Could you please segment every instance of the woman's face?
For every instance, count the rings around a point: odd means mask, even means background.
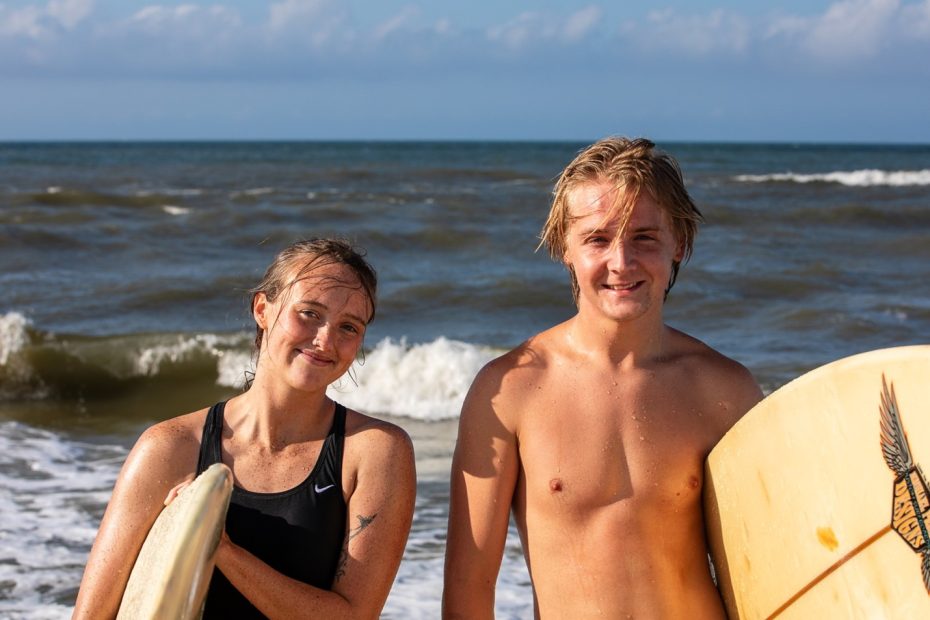
[[[301,276],[285,289],[274,302],[269,302],[263,293],[258,294],[253,309],[256,321],[265,332],[260,350],[256,374],[267,373],[286,382],[291,388],[303,391],[325,391],[326,387],[341,377],[351,366],[363,341],[368,319],[371,314],[371,304],[355,273],[345,265],[334,264],[323,266]]]

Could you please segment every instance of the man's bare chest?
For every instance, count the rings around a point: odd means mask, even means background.
[[[518,434],[522,481],[528,501],[557,502],[566,507],[582,511],[624,503],[637,505],[659,503],[671,506],[693,504],[699,500],[704,458],[717,439],[713,422],[707,418],[704,405],[686,392],[608,384],[571,385],[565,382],[528,399],[521,414]]]

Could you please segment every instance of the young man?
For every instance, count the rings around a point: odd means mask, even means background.
[[[690,255],[700,213],[688,195],[677,163],[647,140],[609,138],[586,148],[565,170],[556,185],[551,213],[542,233],[545,245],[569,270],[578,314],[534,337],[481,369],[464,403],[452,469],[443,612],[445,618],[493,618],[494,593],[512,507],[533,585],[537,618],[723,618],[725,613],[709,572],[701,499],[705,456],[735,421],[762,397],[757,384],[744,367],[697,340],[663,323],[663,303],[682,261]]]

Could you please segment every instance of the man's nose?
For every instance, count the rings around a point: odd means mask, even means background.
[[[621,270],[630,266],[636,261],[635,251],[627,244],[619,240],[610,247],[609,254],[608,267],[612,269]]]

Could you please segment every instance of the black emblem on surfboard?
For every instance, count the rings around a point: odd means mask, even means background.
[[[927,522],[930,517],[930,491],[927,480],[919,466],[914,463],[902,423],[893,385],[888,385],[883,374],[883,382],[880,408],[881,426],[881,446],[885,462],[896,475],[894,487],[892,518],[892,527],[911,548],[922,556],[922,575],[926,589],[930,594],[930,536]]]

